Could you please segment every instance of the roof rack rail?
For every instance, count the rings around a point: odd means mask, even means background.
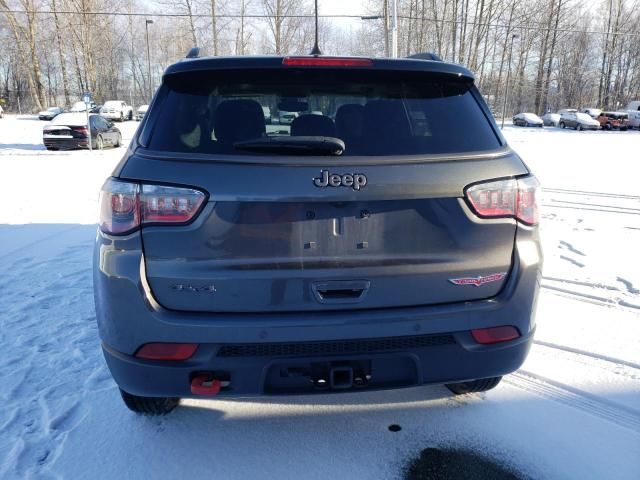
[[[420,52],[422,53],[418,53],[407,56],[406,58],[413,59],[427,60],[436,61],[443,61],[440,57],[435,54],[431,52]]]
[[[198,47],[192,47],[188,52],[185,58],[189,58],[187,59],[194,58],[199,58],[200,56],[200,48]]]

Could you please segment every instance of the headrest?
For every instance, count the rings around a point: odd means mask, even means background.
[[[224,144],[231,145],[237,142],[262,137],[266,130],[264,118],[264,113],[260,104],[256,100],[242,99],[236,100],[227,100],[220,103],[217,107],[214,116],[214,131],[217,141]]]
[[[343,104],[338,109],[336,113],[336,126],[338,134],[341,138],[350,137],[358,137],[362,134],[364,115],[364,107],[359,104]]]
[[[306,114],[295,118],[291,124],[291,136],[319,136],[336,137],[336,127],[334,123],[330,118],[323,115],[311,114]]]

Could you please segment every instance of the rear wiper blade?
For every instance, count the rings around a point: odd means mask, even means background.
[[[266,137],[242,141],[234,143],[234,148],[244,150],[264,153],[268,153],[292,155],[332,155],[339,156],[345,151],[345,144],[341,139],[333,137],[317,136],[283,136],[281,137]]]

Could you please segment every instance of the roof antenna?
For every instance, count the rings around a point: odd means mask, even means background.
[[[322,54],[319,48],[318,41],[318,0],[315,0],[315,42],[311,52],[309,53],[312,55],[320,55]]]

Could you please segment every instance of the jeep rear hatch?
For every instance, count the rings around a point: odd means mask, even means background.
[[[186,311],[249,312],[355,309],[424,305],[488,298],[498,294],[511,267],[516,221],[508,215],[481,220],[464,198],[464,187],[488,180],[526,175],[528,169],[505,145],[469,77],[448,72],[371,68],[286,66],[267,69],[196,69],[168,74],[148,115],[139,147],[120,173],[120,178],[146,183],[180,185],[208,193],[208,201],[194,221],[185,226],[149,224],[142,227],[146,279],[156,300],[167,308]],[[294,137],[337,138],[345,144],[343,155],[319,152],[302,157],[295,152],[261,153],[236,147],[246,142],[269,143],[269,139]],[[494,189],[478,193],[478,203],[487,199],[492,208],[513,200]],[[280,123],[281,112],[293,113],[293,121]]]

